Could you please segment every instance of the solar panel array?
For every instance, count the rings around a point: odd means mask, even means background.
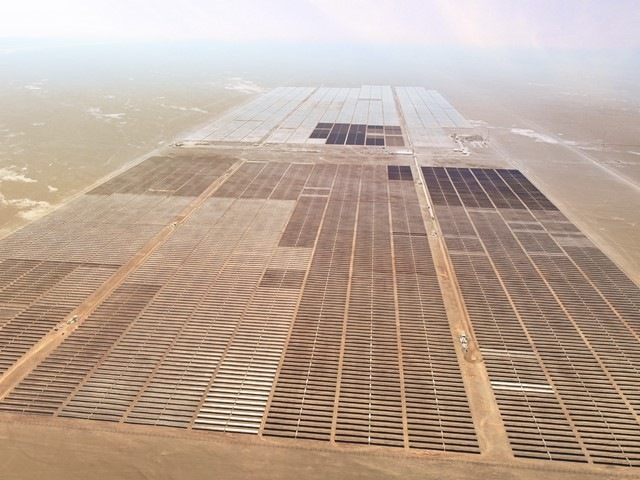
[[[337,88],[325,87],[315,88],[284,87],[276,89],[189,135],[186,140],[211,143],[239,142],[281,144],[337,144],[400,147],[407,143],[399,127],[404,122],[413,147],[434,147],[450,149],[456,146],[449,137],[448,130],[452,129],[457,131],[472,128],[471,124],[438,92],[418,87],[393,88],[389,86],[369,86],[357,88]]]
[[[168,236],[102,300],[81,325],[0,401],[0,410],[69,418],[309,439],[358,444],[479,453],[475,429],[428,242],[410,166],[246,162],[209,195],[207,189],[232,165],[230,160],[155,157],[97,187],[78,201],[44,220],[49,229],[80,230],[79,220],[90,213],[101,229],[153,227],[135,246],[151,241],[162,225],[182,218]],[[10,252],[0,294],[4,294],[2,336],[25,334],[21,318],[31,307],[38,328],[30,342],[5,360],[8,365],[56,325],[127,260],[130,250],[118,242],[119,261],[107,264],[53,260],[82,251],[76,239],[64,250],[53,248],[58,239],[37,223],[3,241],[3,251]],[[20,240],[42,231],[31,245],[20,245]],[[66,303],[57,301],[59,291],[67,294]],[[32,277],[44,279],[27,290]],[[193,209],[195,195],[203,195],[201,203]],[[171,205],[172,215],[157,206]]]
[[[520,457],[640,467],[640,389],[638,385],[640,369],[640,290],[528,181],[520,172],[513,170],[422,167],[424,176],[474,331],[515,456]]]
[[[26,374],[0,385],[0,412],[128,424],[256,435],[265,438],[480,454],[494,428],[506,433],[511,451],[516,458],[640,467],[640,289],[600,251],[519,171],[506,169],[422,167],[420,172],[396,156],[386,165],[354,161],[245,161],[213,153],[153,156],[0,241],[0,380],[25,370]],[[211,142],[232,142],[390,146],[451,148],[448,131],[471,126],[439,93],[421,88],[364,86],[360,88],[279,88],[202,129],[191,138]],[[483,363],[468,365],[458,337],[456,295],[470,324],[469,338]],[[441,239],[427,234],[422,207],[429,199]],[[497,406],[503,425],[486,426],[483,409]],[[85,312],[69,336],[60,335],[77,312]],[[32,355],[41,348],[50,352],[32,363]],[[496,404],[478,392],[491,392]]]

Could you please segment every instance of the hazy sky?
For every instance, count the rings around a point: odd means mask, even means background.
[[[640,48],[640,0],[2,0],[0,7],[0,38],[54,37],[80,39],[101,39],[179,40],[202,39],[230,41],[308,41],[383,43],[409,43],[429,45],[468,46],[512,46],[609,48],[613,47]]]

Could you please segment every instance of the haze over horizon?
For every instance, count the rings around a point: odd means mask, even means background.
[[[199,40],[233,42],[255,42],[259,41],[388,44],[412,44],[428,46],[469,47],[515,47],[599,49],[640,49],[640,6],[637,0],[617,0],[608,3],[594,0],[541,1],[463,0],[454,3],[444,0],[355,1],[343,2],[336,0],[276,0],[267,3],[254,0],[221,0],[214,2],[199,0],[185,0],[179,3],[163,0],[130,2],[123,0],[98,1],[62,0],[55,2],[40,0],[26,0],[21,2],[5,2],[0,9],[0,39],[67,39],[93,41],[178,41]]]

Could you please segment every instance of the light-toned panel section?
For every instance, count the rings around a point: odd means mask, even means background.
[[[206,138],[207,141],[233,141],[240,142],[252,132],[260,126],[262,122],[258,120],[251,120],[247,121],[234,121],[229,125],[230,131],[224,131],[224,133],[220,135],[215,134]]]
[[[284,269],[299,269],[306,270],[308,267],[310,262],[312,250],[311,248],[297,247],[278,247],[275,252],[269,264],[269,268]]]
[[[349,93],[350,89],[344,88],[338,88],[336,95],[333,100],[331,104],[325,113],[320,120],[320,122],[325,123],[336,123],[339,114]]]
[[[153,215],[166,197],[159,195],[114,194],[108,197],[96,196],[98,201],[90,195],[79,197],[92,208],[82,208],[71,218],[64,207],[60,212],[55,212],[43,224],[46,228],[41,235],[38,231],[39,223],[30,225],[8,239],[0,246],[0,250],[15,258],[42,260],[119,264],[123,263],[136,253],[142,245],[160,231],[162,224],[150,220]]]
[[[439,123],[422,99],[418,88],[412,87],[400,87],[395,89],[402,109],[408,132],[412,145],[416,147],[431,147],[444,148],[451,147],[453,143],[442,129]]]
[[[373,99],[378,100],[382,100],[383,98],[382,93],[382,89],[385,88],[390,88],[388,87],[383,87],[378,85],[376,86],[371,86],[370,98]]]
[[[297,110],[269,137],[268,143],[304,143],[309,137],[324,114],[330,106],[337,93],[337,89],[323,88],[318,89],[308,100],[301,104]]]
[[[384,120],[383,124],[386,126],[396,126],[400,125],[399,117],[394,98],[393,92],[390,86],[382,86],[381,89],[381,93],[383,109],[383,116]]]
[[[472,128],[472,126],[450,103],[438,92],[434,90],[429,90],[428,92],[430,96],[433,100],[444,112],[454,124],[455,127],[462,128]]]
[[[366,85],[362,87],[360,97],[361,101],[366,100],[368,104],[368,113],[365,121],[359,121],[353,123],[360,123],[370,125],[380,125],[395,126],[399,125],[398,117],[391,87],[387,86],[371,85]]]
[[[336,123],[351,123],[358,102],[359,94],[359,89],[355,88],[350,88],[348,92],[341,109],[336,119]]]
[[[371,92],[372,86],[370,85],[363,85],[360,90],[359,99],[363,100],[367,100],[371,98]]]
[[[196,141],[201,140],[219,131],[224,127],[232,122],[245,120],[251,116],[251,112],[254,112],[260,108],[264,108],[280,96],[284,94],[287,89],[286,87],[279,87],[263,95],[243,106],[230,112],[226,115],[203,127],[199,130],[187,136],[185,140],[192,140]]]
[[[367,125],[384,125],[383,103],[381,99],[372,99],[369,103],[369,108]],[[398,122],[394,126],[399,124]]]
[[[370,101],[369,99],[360,99],[356,104],[356,109],[355,107],[353,118],[351,123],[356,124],[366,124],[368,120],[369,107]]]
[[[298,107],[315,89],[311,88],[295,88],[292,96],[282,101],[275,105],[267,111],[257,117],[263,122],[255,129],[238,141],[251,142],[259,142],[272,130]]]
[[[422,108],[420,101],[424,104],[439,126],[443,128],[452,128],[456,126],[454,122],[449,117],[435,98],[432,97],[431,92],[421,88],[415,90],[414,102]]]
[[[187,137],[188,140],[224,141],[233,142],[259,142],[274,128],[291,114],[315,89],[304,87],[282,87],[274,90],[221,118]]]

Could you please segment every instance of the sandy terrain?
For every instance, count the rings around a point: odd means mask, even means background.
[[[306,445],[259,441],[252,436],[198,434],[194,431],[184,434],[174,429],[136,427],[135,433],[107,424],[92,421],[90,426],[76,422],[50,422],[37,417],[32,420],[18,419],[14,422],[6,418],[0,422],[0,443],[4,476],[7,480],[35,478],[67,479],[104,478],[141,479],[208,479],[212,478],[239,479],[267,479],[271,478],[294,479],[385,479],[389,478],[470,480],[475,479],[506,478],[517,480],[534,480],[543,476],[551,480],[637,478],[635,473],[617,469],[613,473],[610,469],[582,466],[577,473],[571,464],[550,465],[546,462],[523,461],[517,470],[507,464],[473,457],[441,454],[417,455],[391,452],[347,450],[311,444]]]

